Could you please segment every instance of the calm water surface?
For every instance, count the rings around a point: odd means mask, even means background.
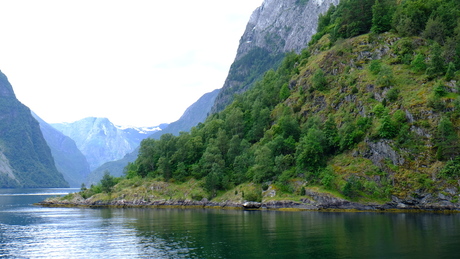
[[[98,209],[76,208],[44,208],[31,205],[52,195],[67,193],[70,189],[34,189],[8,190],[0,189],[0,258],[291,258],[458,258],[460,254],[460,214],[356,213],[238,211],[189,209]]]

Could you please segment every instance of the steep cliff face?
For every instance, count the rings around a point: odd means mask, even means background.
[[[100,118],[90,117],[71,123],[64,123],[52,124],[52,126],[75,141],[76,145],[85,156],[90,166],[90,169],[93,170],[104,163],[110,161],[121,159],[128,153],[132,152],[139,144],[142,139],[147,137],[151,133],[160,129],[156,128],[151,131],[135,130],[131,128],[121,128],[116,126],[106,118]]]
[[[66,187],[68,185],[61,173],[57,170],[50,150],[41,132],[37,121],[32,116],[29,108],[25,106],[17,100],[12,87],[7,78],[4,74],[0,72],[0,187]]]
[[[265,0],[261,6],[254,11],[247,25],[244,33],[240,40],[240,43],[234,63],[233,63],[228,76],[218,96],[212,109],[213,113],[220,111],[233,100],[234,93],[242,93],[251,87],[265,72],[278,66],[285,53],[293,51],[298,53],[306,47],[312,36],[316,32],[318,19],[319,15],[325,13],[331,5],[337,5],[340,0]]]
[[[50,148],[58,171],[62,173],[65,179],[71,187],[80,187],[82,183],[84,183],[90,172],[89,165],[86,158],[78,148],[75,143],[71,138],[66,136],[41,119],[41,118],[34,113],[32,113],[35,119],[39,122],[42,133]]]

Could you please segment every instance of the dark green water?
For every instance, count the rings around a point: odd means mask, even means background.
[[[460,250],[460,214],[366,213],[287,212],[263,211],[242,211],[186,209],[96,209],[68,208],[49,208],[37,207],[29,204],[45,199],[51,193],[68,192],[63,189],[41,189],[37,190],[0,190],[0,258],[154,258],[412,258],[458,258]]]

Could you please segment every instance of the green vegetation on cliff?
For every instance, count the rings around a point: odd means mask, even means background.
[[[17,100],[12,87],[5,75],[0,72],[0,174],[0,188],[29,187],[29,188],[44,187],[68,187],[68,183],[64,179],[61,173],[57,172],[51,152],[40,130],[38,122],[32,117],[30,109]]]
[[[234,102],[222,111],[211,116],[188,133],[184,132],[177,137],[166,133],[159,140],[149,139],[142,141],[138,158],[126,167],[126,178],[119,185],[137,179],[155,179],[179,184],[193,180],[199,181],[208,198],[212,198],[243,184],[254,183],[262,189],[275,188],[278,194],[303,195],[306,188],[318,188],[352,200],[365,201],[388,201],[392,195],[403,198],[429,193],[436,194],[449,202],[458,203],[460,171],[458,162],[460,153],[458,130],[460,123],[460,99],[458,81],[460,64],[460,4],[456,1],[420,0],[395,1],[391,0],[344,0],[320,18],[318,32],[307,49],[300,54],[288,54],[276,71],[271,70],[250,90],[236,97]]]

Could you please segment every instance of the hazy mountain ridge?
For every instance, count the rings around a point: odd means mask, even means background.
[[[156,132],[166,125],[153,127],[133,128],[130,127],[116,126],[106,118],[89,117],[72,123],[60,123],[50,124],[55,128],[67,136],[74,140],[78,148],[85,156],[92,170],[106,162],[123,158],[127,154],[133,151],[140,143],[144,138],[148,137],[149,133]]]
[[[39,122],[42,133],[50,148],[58,171],[62,173],[65,179],[70,185],[72,187],[80,187],[82,183],[85,183],[90,171],[89,165],[86,158],[77,147],[75,143],[70,137],[66,136],[56,129],[41,119],[39,116],[32,112],[32,116]]]
[[[161,131],[156,132],[150,135],[149,138],[159,139],[164,134],[171,133],[169,134],[177,135],[182,131],[186,132],[198,124],[205,121],[219,91],[219,88],[213,91],[205,94],[189,107],[186,110],[181,117],[177,121],[173,122]],[[122,176],[124,168],[131,162],[135,161],[138,155],[139,147],[137,147],[134,151],[128,154],[119,160],[107,162],[91,172],[89,179],[89,183],[97,183],[102,177],[105,171],[109,171],[112,176]]]

